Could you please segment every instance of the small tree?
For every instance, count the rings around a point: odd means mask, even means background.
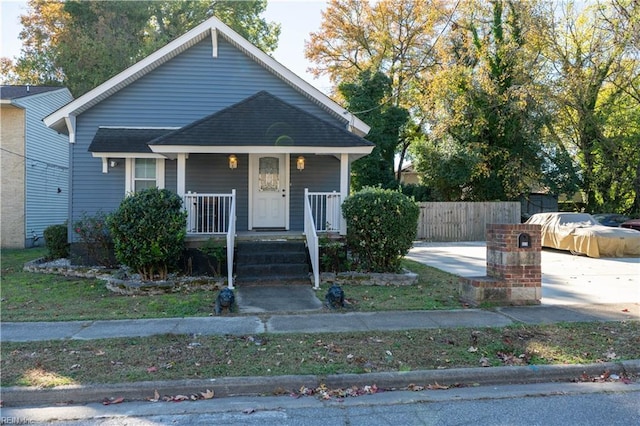
[[[343,203],[342,210],[348,226],[347,239],[350,249],[363,270],[375,272],[397,272],[400,268],[400,260],[410,249],[416,236],[419,207],[414,201],[400,192],[386,189],[367,187],[348,198]]]
[[[166,189],[148,188],[125,198],[115,212],[107,217],[107,223],[113,239],[115,252],[118,261],[130,267],[138,272],[143,280],[166,279],[169,269],[175,266],[183,251],[186,232],[186,213],[182,209],[182,201],[179,196]]]

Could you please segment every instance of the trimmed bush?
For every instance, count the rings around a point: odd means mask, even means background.
[[[138,272],[143,280],[166,279],[169,270],[175,267],[184,249],[184,240],[186,236],[186,218],[187,214],[182,208],[182,201],[178,195],[166,189],[149,188],[126,197],[115,212],[107,217],[107,222],[114,244],[115,255],[118,261]]]
[[[69,255],[69,247],[67,231],[67,225],[63,224],[56,225],[52,225],[46,228],[43,233],[46,247],[48,251],[48,259],[54,259],[67,258]]]
[[[417,232],[417,222],[419,214],[419,207],[413,200],[397,191],[386,189],[367,187],[347,198],[342,205],[342,211],[347,223],[347,241],[355,261],[360,269],[367,272],[399,272],[401,259],[411,248]]]
[[[83,214],[81,219],[75,222],[73,229],[78,235],[82,243],[84,244],[89,262],[95,262],[99,265],[109,268],[116,266],[116,262],[112,253],[112,240],[106,222],[106,214],[99,212],[94,216]]]

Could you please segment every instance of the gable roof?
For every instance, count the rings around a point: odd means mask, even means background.
[[[175,129],[161,128],[130,128],[100,127],[96,133],[88,149],[89,152],[116,153],[153,153],[148,145],[148,142],[173,131]]]
[[[215,17],[212,17],[150,55],[55,112],[44,119],[46,125],[62,133],[69,134],[72,139],[75,132],[75,117],[158,67],[211,35],[213,56],[217,56],[217,37],[221,36],[270,72],[277,76],[305,96],[330,113],[344,122],[353,132],[362,136],[366,135],[370,127],[324,94],[245,39]]]
[[[60,90],[64,89],[64,87],[54,86],[42,86],[20,85],[2,85],[0,88],[0,100],[11,100],[53,91]]]
[[[177,130],[159,137],[149,143],[154,152],[163,152],[162,147],[197,146],[238,147],[244,146],[279,147],[372,147],[374,144],[340,127],[319,118],[299,108],[287,103],[264,90],[244,100]]]

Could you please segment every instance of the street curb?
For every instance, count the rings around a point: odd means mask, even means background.
[[[357,374],[341,374],[325,376],[307,375],[241,377],[168,381],[150,381],[129,383],[94,385],[74,385],[43,389],[34,387],[5,387],[0,390],[4,407],[64,404],[81,404],[98,402],[111,398],[122,398],[126,401],[143,401],[153,398],[156,390],[160,396],[197,395],[207,390],[213,390],[216,398],[239,396],[254,396],[284,394],[299,392],[301,388],[315,389],[322,384],[329,389],[342,389],[374,385],[383,390],[400,390],[412,384],[425,387],[436,384],[443,386],[463,386],[536,383],[579,380],[583,376],[597,380],[605,372],[627,377],[640,375],[640,359],[626,361],[598,363],[594,364],[522,366],[475,368],[463,368],[401,372]]]

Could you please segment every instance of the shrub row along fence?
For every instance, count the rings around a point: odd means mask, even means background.
[[[491,223],[496,224],[516,224],[521,222],[521,202],[424,202],[420,204],[420,213],[418,221],[417,239],[438,242],[475,241],[484,241],[486,237],[486,225]]]

